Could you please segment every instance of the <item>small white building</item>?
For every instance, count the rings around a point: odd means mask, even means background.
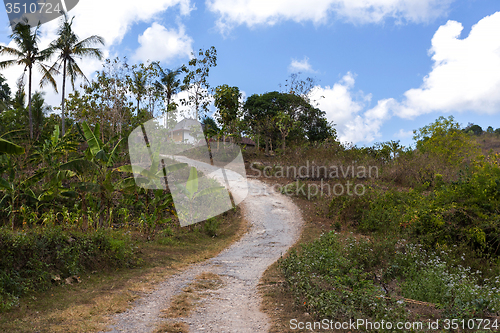
[[[172,131],[171,131],[169,136],[176,142],[181,142],[185,143],[194,144],[198,142],[203,136],[203,125],[198,121],[194,119],[190,118],[185,118],[176,124]]]

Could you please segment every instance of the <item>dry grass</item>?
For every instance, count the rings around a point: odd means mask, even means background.
[[[186,233],[182,239],[174,237],[166,242],[159,240],[152,242],[141,240],[138,244],[140,248],[140,256],[144,262],[144,266],[128,269],[108,270],[80,276],[82,282],[69,285],[64,284],[53,288],[47,292],[40,292],[31,297],[21,299],[19,307],[14,309],[9,312],[0,314],[0,332],[11,333],[29,332],[66,333],[94,332],[106,329],[111,322],[111,316],[116,313],[122,312],[131,306],[133,300],[143,295],[153,291],[157,283],[164,280],[182,268],[194,263],[202,261],[214,256],[242,236],[247,229],[247,225],[241,216],[239,210],[229,212],[219,228],[218,237],[201,236],[195,232]]]
[[[283,274],[279,267],[278,261],[267,269],[260,281],[259,288],[259,292],[262,298],[261,310],[269,316],[271,321],[271,325],[269,333],[275,333],[310,332],[310,330],[290,329],[290,320],[295,319],[299,322],[303,322],[314,321],[314,318],[308,313],[306,308],[297,303],[290,291],[287,285]],[[302,211],[304,223],[301,236],[291,249],[295,249],[300,251],[301,244],[308,243],[318,239],[322,233],[326,233],[332,230],[340,231],[344,236],[365,237],[367,236],[351,234],[352,226],[350,221],[341,221],[334,218],[326,218],[325,212],[328,211],[328,205],[331,198],[326,197],[320,198],[310,201],[304,198],[293,196],[291,198]],[[428,307],[412,305],[407,308],[415,316],[421,316],[428,315],[429,311]],[[270,184],[279,183],[280,179],[261,178],[260,180],[265,181]],[[437,310],[433,310],[430,314],[435,315]],[[306,181],[306,183],[312,183],[313,181]]]
[[[486,155],[490,153],[490,151],[494,153],[500,153],[500,136],[496,134],[493,134],[485,133],[475,139],[477,140],[476,141],[479,145],[483,154]]]
[[[189,328],[187,324],[183,322],[177,322],[173,323],[169,322],[163,322],[152,332],[155,333],[187,333],[189,332]]]
[[[181,293],[173,297],[169,308],[161,311],[164,315],[161,317],[171,318],[188,317],[191,313],[194,308],[194,303],[200,299],[198,293],[191,287],[185,287]]]
[[[312,319],[304,309],[296,305],[293,297],[289,291],[277,261],[267,269],[260,281],[259,288],[259,292],[262,298],[261,310],[268,315],[271,321],[271,325],[269,333],[300,332],[311,332],[306,330],[290,330],[290,319],[296,319],[299,321],[311,321]],[[301,244],[310,242],[315,240],[322,234],[334,229],[335,221],[323,217],[328,208],[329,198],[325,197],[310,201],[304,198],[295,197],[291,197],[294,202],[301,208],[304,222],[301,236],[291,249],[300,249]],[[274,184],[280,180],[277,179],[260,178],[269,184]],[[341,229],[345,229],[344,225]]]
[[[179,294],[173,297],[169,308],[162,310],[162,318],[176,318],[189,316],[195,308],[198,301],[208,295],[208,291],[219,289],[223,284],[222,278],[216,274],[208,272],[203,272]]]
[[[220,288],[223,284],[223,282],[219,275],[209,272],[205,272],[197,276],[195,282],[192,284],[195,289],[199,291],[210,290],[215,290]]]

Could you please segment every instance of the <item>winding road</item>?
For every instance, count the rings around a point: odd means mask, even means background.
[[[261,300],[257,288],[260,279],[267,268],[281,257],[298,238],[303,223],[300,210],[289,198],[279,193],[274,193],[269,186],[255,179],[247,179],[236,172],[226,169],[226,178],[231,186],[231,192],[235,201],[240,203],[244,217],[250,225],[249,231],[239,240],[216,256],[202,263],[193,265],[159,284],[153,293],[136,301],[133,307],[127,311],[116,315],[113,319],[115,324],[110,328],[112,332],[148,333],[153,331],[155,326],[164,319],[160,318],[161,310],[168,308],[172,297],[179,293],[202,272],[210,272],[220,275],[224,282],[224,286],[212,292],[209,297],[202,300],[190,317],[178,319],[189,325],[190,332],[245,333],[268,332],[270,324],[267,315],[260,311]],[[176,160],[194,166],[206,175],[210,174],[222,184],[227,184],[222,177],[222,172],[216,172],[218,168],[207,164],[176,155]]]

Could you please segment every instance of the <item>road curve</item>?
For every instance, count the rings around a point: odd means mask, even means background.
[[[243,200],[241,204],[243,215],[250,225],[249,231],[239,240],[213,258],[202,263],[193,265],[162,282],[153,293],[135,302],[133,308],[114,317],[115,325],[111,327],[112,332],[148,333],[153,331],[156,324],[163,320],[159,316],[162,309],[168,308],[171,297],[177,294],[202,272],[212,272],[221,276],[225,283],[223,287],[211,293],[211,296],[203,300],[190,317],[179,319],[189,324],[190,332],[211,332],[244,333],[267,332],[269,328],[268,316],[259,310],[261,301],[257,288],[259,281],[265,270],[292,246],[298,238],[303,223],[300,209],[287,197],[273,191],[269,186],[255,179],[246,179],[231,170],[226,170],[226,176],[231,186],[231,191],[236,202]],[[185,162],[206,174],[216,174],[217,167],[182,157],[175,157],[180,162]],[[216,175],[215,177],[222,185],[226,183]]]

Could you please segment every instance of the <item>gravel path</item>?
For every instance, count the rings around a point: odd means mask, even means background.
[[[269,321],[266,315],[259,310],[261,302],[257,288],[260,279],[265,270],[281,256],[298,239],[302,222],[301,213],[289,198],[273,191],[266,184],[254,179],[249,179],[248,182],[237,173],[227,170],[226,175],[231,185],[231,191],[236,202],[244,201],[240,204],[244,216],[250,224],[249,232],[217,256],[202,263],[193,265],[159,284],[156,290],[149,295],[136,301],[133,308],[114,317],[115,325],[110,328],[114,332],[144,333],[153,331],[156,324],[165,319],[159,317],[160,311],[169,307],[171,297],[179,293],[202,272],[212,272],[221,276],[224,282],[224,287],[211,292],[210,296],[202,300],[190,317],[178,319],[188,324],[191,332],[220,332],[242,333],[267,332],[269,328]],[[214,172],[216,168],[207,164],[180,157],[176,157],[181,162],[185,162],[207,174]],[[223,184],[225,183],[215,175],[214,177]]]

